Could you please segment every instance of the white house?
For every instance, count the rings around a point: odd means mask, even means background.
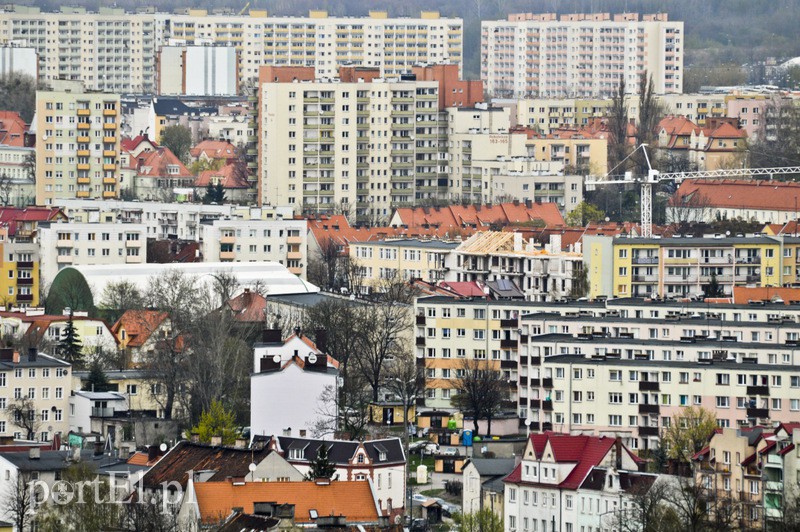
[[[297,332],[282,342],[280,330],[268,330],[264,332],[263,342],[256,344],[254,350],[254,372],[251,378],[251,435],[282,435],[303,437],[312,433],[311,428],[320,418],[320,397],[327,388],[335,389],[338,384],[338,362],[319,350],[313,342]]]
[[[113,418],[121,412],[128,412],[128,403],[126,398],[123,394],[115,392],[74,391],[69,400],[69,423],[70,431],[74,431],[79,433],[98,432],[106,436],[103,420],[107,418]]]

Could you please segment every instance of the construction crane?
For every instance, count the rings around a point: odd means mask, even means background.
[[[239,16],[243,15],[247,10],[249,7],[251,3],[249,0],[245,5],[237,14]]]
[[[647,144],[640,144],[624,159],[617,166],[621,164],[635,153],[641,149],[644,154],[648,169],[647,176],[633,176],[632,172],[627,172],[623,175],[612,175],[611,172],[598,179],[588,179],[584,181],[588,191],[594,189],[592,187],[615,184],[632,184],[637,183],[641,184],[640,201],[641,223],[641,236],[647,238],[652,237],[652,185],[664,181],[672,181],[679,183],[687,179],[704,179],[734,177],[744,177],[767,176],[771,178],[776,175],[795,174],[800,174],[800,166],[743,169],[730,169],[706,171],[672,172],[662,173],[652,168],[647,150]]]

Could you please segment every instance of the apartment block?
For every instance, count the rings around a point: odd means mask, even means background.
[[[447,277],[454,257],[453,250],[458,246],[457,242],[434,240],[406,239],[389,239],[385,240],[352,243],[349,247],[349,255],[359,267],[363,283],[362,289],[366,291],[378,288],[382,280],[397,278],[407,280],[420,279],[434,283],[443,280]]]
[[[10,348],[2,348],[0,352],[0,414],[0,435],[17,439],[30,439],[40,441],[51,441],[56,434],[66,435],[68,428],[68,403],[72,390],[71,367],[68,363],[46,354],[40,353],[34,348],[25,353],[20,353]],[[8,409],[11,405],[30,400],[28,416],[32,422],[25,422],[26,427],[21,424]]]
[[[41,279],[49,284],[63,267],[76,265],[111,265],[142,264],[147,262],[147,228],[144,224],[126,223],[87,223],[68,222],[64,223],[39,223],[39,238],[41,261]]]
[[[552,13],[534,14],[511,14],[506,21],[482,21],[481,26],[481,78],[485,80],[487,92],[496,97],[530,98],[575,97],[585,98],[608,97],[616,90],[623,75],[627,91],[636,93],[641,74],[652,76],[657,94],[678,93],[682,91],[683,52],[684,42],[683,22],[668,21],[666,14],[642,15],[631,13],[611,15],[607,13],[557,15]]]
[[[250,262],[273,261],[286,266],[291,272],[304,278],[308,264],[307,243],[307,222],[301,219],[271,220],[249,219],[219,219],[199,224],[202,259],[208,262]]]
[[[533,129],[544,136],[560,128],[579,128],[588,126],[591,121],[596,118],[605,118],[611,105],[611,98],[525,98],[523,99],[493,99],[491,104],[511,109],[513,126]]]
[[[36,91],[36,120],[35,129],[37,133],[36,160],[36,202],[40,205],[51,205],[63,198],[116,198],[119,192],[118,161],[120,150],[118,111],[120,107],[119,95],[82,91],[80,83],[61,84],[60,89],[49,91]]]
[[[379,68],[384,75],[400,75],[418,63],[462,63],[463,21],[459,18],[443,18],[436,12],[422,12],[418,18],[390,18],[386,12],[372,11],[368,17],[330,17],[326,11],[311,11],[308,17],[272,17],[264,10],[252,10],[242,15],[213,15],[202,9],[188,9],[179,14],[165,13],[125,13],[122,9],[101,8],[96,13],[80,8],[63,8],[58,13],[43,13],[38,8],[15,6],[0,13],[0,43],[14,42],[35,49],[40,58],[39,80],[71,79],[83,81],[89,88],[119,92],[156,93],[157,56],[163,46],[221,46],[239,50],[238,75],[240,84],[256,82],[260,65],[311,66],[319,77],[335,77],[339,65],[350,64]]]
[[[299,213],[317,214],[344,211],[360,220],[388,220],[393,207],[407,205],[419,200],[446,197],[448,189],[446,163],[440,156],[440,143],[446,139],[445,125],[439,111],[439,82],[378,78],[376,70],[368,70],[351,82],[315,80],[310,69],[296,69],[292,72],[266,66],[261,72],[259,96],[259,204],[290,205]],[[289,82],[271,81],[284,75]],[[292,83],[294,76],[303,81]]]
[[[731,295],[735,286],[782,286],[795,282],[797,271],[796,259],[800,240],[794,237],[740,236],[715,235],[710,237],[670,238],[615,238],[600,236],[587,236],[584,240],[584,259],[589,270],[590,296],[606,295],[616,297],[650,297],[654,294],[666,298],[696,295],[706,290],[713,277],[727,296]]]

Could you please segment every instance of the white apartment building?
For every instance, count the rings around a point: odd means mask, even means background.
[[[200,235],[201,251],[204,261],[217,262],[251,262],[272,261],[286,266],[290,272],[305,278],[308,264],[307,243],[307,221],[290,219],[265,220],[257,219],[218,219],[200,224]]]
[[[36,154],[36,201],[38,205],[50,205],[62,198],[116,198],[119,191],[119,116],[120,102],[118,94],[85,92],[79,82],[63,83],[59,82],[52,90],[36,92],[36,123],[32,127],[37,133]]]
[[[415,63],[462,63],[463,21],[459,18],[441,18],[437,12],[422,12],[418,18],[390,18],[386,12],[371,12],[368,17],[329,17],[326,11],[311,11],[308,17],[272,17],[264,10],[252,10],[246,15],[211,15],[203,9],[187,9],[182,14],[160,13],[125,13],[122,9],[101,7],[96,13],[80,8],[63,7],[58,13],[46,13],[35,7],[13,6],[0,13],[0,44],[12,42],[35,49],[40,58],[39,79],[46,82],[56,79],[81,80],[91,89],[139,93],[156,93],[156,57],[162,46],[179,43],[186,46],[211,44],[238,48],[241,57],[238,67],[240,84],[257,80],[259,67],[264,64],[314,66],[318,76],[334,77],[338,67],[344,64],[377,67],[387,76],[407,72]]]
[[[40,441],[51,441],[54,435],[59,433],[64,437],[68,430],[68,410],[69,400],[72,390],[71,367],[68,363],[46,354],[40,353],[33,347],[29,352],[20,353],[11,348],[2,348],[0,352],[0,435],[17,439],[25,439],[29,437],[28,430],[33,429],[32,439]],[[27,429],[14,421],[14,415],[6,409],[14,403],[31,399],[29,415],[33,419],[33,423],[27,423]]]
[[[652,77],[658,94],[682,92],[682,82],[684,37],[683,22],[669,22],[666,14],[642,15],[631,13],[610,15],[606,13],[557,15],[552,13],[534,14],[511,14],[506,21],[482,21],[481,26],[481,78],[485,80],[487,93],[501,97],[599,97],[611,95],[617,88],[622,74],[628,91],[637,92],[640,76],[645,72]]]
[[[66,222],[56,223],[44,222],[39,224],[39,237],[41,261],[40,278],[47,283],[51,282],[63,267],[78,265],[111,265],[142,264],[147,262],[147,228],[144,224],[130,223],[88,223]]]
[[[29,177],[28,169],[25,165],[26,159],[32,155],[35,157],[35,149],[33,148],[4,145],[0,144],[0,175],[5,175],[10,180],[11,188],[0,190],[0,196],[6,204],[22,207],[35,204],[36,198],[35,181]]]
[[[442,160],[439,146],[447,137],[439,111],[439,83],[435,81],[402,81],[398,79],[377,79],[370,82],[347,83],[332,81],[319,81],[295,83],[268,82],[261,85],[259,93],[260,140],[259,157],[259,204],[291,205],[297,213],[322,213],[347,212],[364,221],[388,220],[393,207],[407,205],[420,199],[444,197],[447,191],[446,161]]]
[[[146,226],[148,238],[162,239],[173,238],[192,240],[200,240],[200,224],[220,219],[265,220],[278,220],[291,219],[293,212],[291,208],[281,207],[243,207],[231,204],[215,205],[111,200],[107,201],[72,199],[61,199],[58,203],[70,220],[79,223],[112,223],[120,221],[126,223],[142,224]]]

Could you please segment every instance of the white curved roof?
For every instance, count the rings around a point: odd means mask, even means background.
[[[95,298],[99,298],[108,284],[124,279],[133,283],[141,290],[145,290],[151,277],[159,275],[166,271],[179,270],[188,275],[199,277],[200,281],[209,280],[213,274],[223,272],[235,274],[241,288],[254,287],[258,282],[267,295],[280,295],[314,293],[319,292],[319,288],[292,273],[284,266],[279,263],[271,262],[206,262],[157,264],[153,263],[120,265],[79,265],[63,268],[76,270],[82,274],[91,288]]]

